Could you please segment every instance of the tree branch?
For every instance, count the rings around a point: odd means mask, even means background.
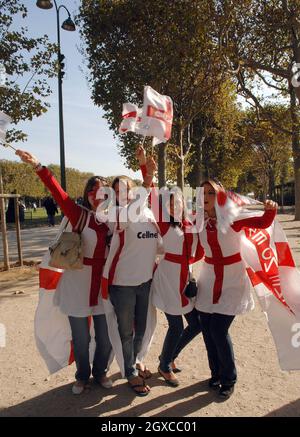
[[[254,102],[256,106],[262,113],[266,118],[275,128],[288,135],[292,135],[292,131],[290,131],[284,128],[275,121],[272,116],[269,115],[261,104],[258,99],[247,87],[245,83],[245,80],[241,72],[237,75],[237,78],[242,89]]]
[[[243,59],[241,60],[240,61],[241,65],[245,67],[248,67],[254,70],[262,70],[267,71],[273,74],[278,75],[287,79],[289,79],[290,75],[288,70],[279,68],[274,68],[251,59]]]
[[[274,85],[273,85],[266,80],[263,75],[256,70],[255,69],[255,74],[257,74],[266,85],[275,89],[281,92],[285,92],[288,91],[284,88],[278,87]]]

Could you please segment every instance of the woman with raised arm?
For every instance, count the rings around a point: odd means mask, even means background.
[[[175,374],[180,371],[175,364],[175,360],[181,351],[195,336],[201,332],[201,323],[197,312],[194,308],[194,299],[187,298],[184,293],[189,277],[189,272],[191,264],[201,259],[203,255],[203,251],[199,243],[198,235],[194,226],[184,215],[184,201],[182,192],[174,189],[166,192],[162,202],[162,207],[167,209],[166,214],[162,214],[162,210],[158,207],[159,203],[154,190],[152,189],[151,200],[163,241],[164,254],[155,271],[152,284],[152,303],[158,308],[164,312],[168,323],[168,328],[159,359],[160,360],[158,370],[168,385],[175,387],[179,385],[179,381]],[[146,159],[145,150],[139,146],[136,154],[144,178],[148,177],[145,165]],[[187,326],[184,330],[183,315],[187,322]],[[153,206],[156,199],[156,208]]]
[[[221,183],[214,180],[208,180],[202,183],[204,190],[204,208],[206,216],[203,229],[199,234],[200,241],[205,253],[204,261],[201,265],[199,275],[197,300],[195,305],[200,314],[203,336],[207,351],[211,377],[209,381],[210,388],[219,388],[219,397],[226,399],[232,395],[237,378],[237,374],[232,344],[229,333],[229,329],[236,315],[244,313],[254,308],[250,282],[246,269],[246,265],[241,256],[241,248],[243,233],[243,229],[248,228],[264,229],[271,225],[276,215],[277,204],[269,200],[265,202],[265,211],[263,215],[233,220],[225,232],[221,230],[220,221],[225,213],[218,215],[218,208],[226,203],[227,196]]]
[[[73,394],[81,394],[87,386],[91,373],[95,381],[105,388],[112,388],[112,381],[106,375],[110,356],[112,351],[108,333],[106,319],[100,293],[100,285],[103,267],[105,262],[107,245],[106,244],[109,228],[106,223],[97,220],[96,211],[99,202],[96,198],[96,192],[101,187],[107,185],[106,180],[99,176],[94,176],[88,180],[84,190],[83,199],[83,205],[77,205],[61,187],[48,168],[41,165],[36,157],[25,151],[17,150],[16,153],[22,161],[31,165],[44,184],[49,190],[69,221],[73,229],[78,225],[79,220],[82,220],[83,262],[83,268],[78,270],[65,270],[60,279],[55,290],[55,300],[60,309],[68,318],[71,330],[77,371],[75,375],[76,381],[72,388]],[[93,317],[96,347],[94,355],[92,370],[91,370],[89,354],[90,337],[89,316]]]
[[[159,247],[159,230],[153,215],[147,206],[149,192],[143,189],[139,196],[145,195],[143,199],[134,198],[132,180],[125,177],[116,177],[112,183],[112,187],[115,193],[117,208],[116,213],[117,217],[109,254],[104,270],[102,281],[102,293],[106,302],[109,330],[113,348],[122,373],[127,378],[130,388],[139,396],[145,396],[149,394],[150,388],[145,382],[152,374],[141,361],[146,352],[144,344],[150,344],[153,330],[153,325],[148,336],[147,326],[150,322],[151,307],[149,307],[149,301],[150,289],[156,257]],[[156,166],[154,160],[150,159],[146,162],[147,174],[144,181],[144,187],[148,189],[152,182]]]

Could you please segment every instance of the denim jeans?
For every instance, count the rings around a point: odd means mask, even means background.
[[[235,316],[226,315],[214,313],[212,314],[201,312],[199,312],[201,320],[203,336],[207,351],[210,370],[212,377],[219,377],[221,384],[230,385],[234,385],[237,379],[237,373],[235,364],[233,348],[230,336],[228,331],[230,326],[233,321]]]
[[[89,357],[90,331],[87,317],[77,317],[69,316],[69,320],[71,328],[74,350],[74,354],[77,370],[75,376],[76,380],[88,381],[91,374],[91,369]],[[112,348],[108,335],[106,319],[105,315],[95,315],[93,318],[95,334],[96,348],[93,362],[92,375],[97,379],[98,379],[105,375],[107,371],[108,362]]]
[[[183,319],[181,315],[172,315],[165,313],[169,326],[164,342],[162,350],[160,357],[160,369],[164,372],[170,372],[172,369],[171,365],[172,361],[174,361],[181,351],[196,335],[200,333],[202,328],[199,316],[197,310],[193,309],[191,312],[184,315],[188,324],[185,330],[183,324]]]
[[[138,375],[138,372],[135,365],[137,355],[141,349],[142,342],[146,327],[148,307],[151,280],[138,286],[125,286],[113,285],[109,287],[109,291],[110,299],[115,311],[118,323],[118,328],[121,340],[124,360],[124,365],[125,375],[128,380]]]

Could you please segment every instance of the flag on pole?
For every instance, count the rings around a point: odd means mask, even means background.
[[[0,112],[0,140],[1,142],[5,142],[6,132],[9,124],[11,123],[12,119],[8,115],[1,111]]]
[[[151,87],[146,85],[144,88],[144,97],[142,117],[141,124],[143,129],[147,130],[147,135],[155,137],[154,144],[165,142],[170,139],[171,135],[173,116],[173,104],[172,99],[168,96],[160,94]]]
[[[153,145],[165,142],[171,137],[171,133],[173,117],[173,105],[172,100],[169,96],[161,95],[149,86],[144,86],[144,98],[143,107],[141,108],[134,104],[128,103],[123,104],[122,117],[122,121],[118,131],[121,135],[130,131],[144,136],[153,136]]]
[[[129,103],[124,103],[123,105],[122,116],[122,121],[119,128],[119,134],[123,134],[129,131],[134,132],[136,132],[137,125],[140,121],[140,116],[141,110],[137,105]]]

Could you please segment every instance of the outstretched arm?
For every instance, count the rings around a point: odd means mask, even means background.
[[[237,232],[241,231],[241,229],[245,227],[250,228],[265,229],[269,227],[272,223],[276,215],[278,204],[268,199],[265,203],[265,211],[263,215],[259,217],[252,217],[235,221],[231,226],[233,230]]]
[[[161,207],[159,200],[158,191],[158,187],[157,189],[152,181],[151,186],[151,192],[149,197],[151,208],[162,235],[166,233],[169,227],[169,223],[162,220]],[[147,161],[145,150],[142,146],[138,146],[136,153],[136,157],[139,163],[143,178],[144,182],[147,177],[148,172],[146,163]]]
[[[53,197],[64,213],[69,219],[72,225],[75,226],[80,218],[81,210],[80,206],[77,205],[62,188],[56,179],[53,175],[48,168],[42,166],[36,157],[28,152],[20,150],[17,150],[16,153],[21,159],[22,161],[31,165],[35,170],[37,174],[40,178],[44,184],[49,190]]]

